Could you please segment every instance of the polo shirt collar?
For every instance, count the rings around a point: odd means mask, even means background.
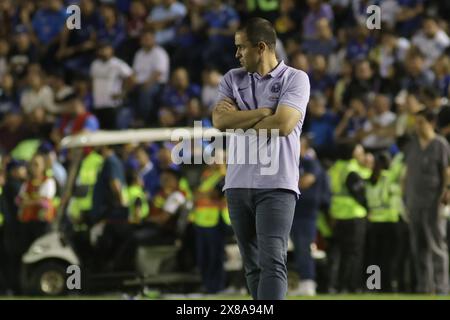
[[[286,68],[286,66],[283,60],[280,60],[275,68],[273,69],[266,75],[264,77],[266,77],[270,76],[271,78],[275,78],[279,76],[282,71]],[[253,75],[256,79],[261,79],[262,77],[256,72],[252,73],[249,73],[249,75]]]

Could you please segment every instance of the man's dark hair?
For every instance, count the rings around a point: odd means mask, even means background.
[[[435,123],[435,122],[437,119],[437,115],[430,110],[426,108],[415,113],[416,116],[421,116],[425,118],[429,123]]]
[[[425,98],[434,99],[440,98],[440,96],[441,96],[439,91],[437,88],[429,86],[425,87],[424,87],[420,90],[422,94]]]
[[[272,24],[268,20],[261,18],[250,18],[244,25],[244,26],[239,29],[239,32],[243,32],[247,35],[248,41],[254,45],[256,45],[260,42],[264,42],[268,46],[270,50],[274,50],[276,45],[276,33],[274,28]]]

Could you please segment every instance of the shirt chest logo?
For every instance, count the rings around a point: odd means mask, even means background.
[[[279,93],[281,90],[281,84],[278,82],[275,83],[271,86],[270,91],[273,93]]]

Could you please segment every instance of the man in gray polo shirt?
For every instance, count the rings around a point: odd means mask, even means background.
[[[296,201],[300,193],[298,188],[299,174],[300,135],[310,92],[309,79],[305,72],[286,66],[283,61],[277,61],[275,50],[276,35],[273,26],[266,20],[259,18],[253,18],[235,34],[236,56],[243,68],[231,69],[224,77],[220,84],[218,101],[213,112],[213,123],[216,128],[223,131],[229,129],[254,129],[255,135],[235,134],[236,143],[228,145],[228,165],[224,188],[226,195],[232,224],[243,259],[248,287],[254,299],[284,299],[287,291],[287,251],[288,239],[293,219]],[[239,146],[239,142],[252,141],[258,145],[259,151],[269,144],[271,161],[276,163],[275,169],[268,170],[263,161],[229,162],[234,157],[250,157],[250,146],[243,151]]]
[[[423,110],[416,114],[416,134],[405,148],[405,157],[407,169],[405,185],[405,195],[406,205],[409,215],[410,238],[414,264],[416,272],[418,293],[428,293],[447,294],[449,283],[449,263],[448,250],[446,242],[446,218],[440,213],[440,206],[448,201],[448,194],[447,169],[449,165],[450,149],[447,141],[443,137],[436,134],[433,126],[437,117],[429,110]]]

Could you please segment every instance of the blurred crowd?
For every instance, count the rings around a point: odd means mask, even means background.
[[[17,274],[21,256],[35,239],[46,231],[54,219],[60,202],[68,201],[68,219],[76,232],[94,226],[103,219],[125,221],[132,225],[150,224],[131,233],[116,223],[109,223],[111,238],[97,243],[99,258],[114,255],[119,265],[139,242],[149,243],[169,234],[179,236],[173,217],[183,211],[197,212],[186,219],[196,224],[197,267],[203,270],[205,291],[218,292],[224,288],[223,255],[219,254],[229,227],[225,203],[220,188],[225,170],[222,166],[206,168],[202,174],[190,179],[183,175],[183,168],[172,163],[170,142],[84,150],[77,182],[79,194],[70,200],[61,198],[74,155],[60,146],[62,137],[76,133],[133,128],[160,128],[192,125],[196,119],[206,127],[211,127],[211,114],[223,74],[238,65],[235,59],[234,32],[250,17],[264,17],[273,23],[277,32],[277,56],[289,65],[307,72],[311,82],[311,96],[303,129],[301,172],[305,179],[299,184],[304,197],[300,200],[293,228],[293,239],[300,278],[300,294],[314,294],[317,282],[323,281],[322,291],[356,291],[362,289],[363,265],[378,264],[385,270],[382,289],[388,291],[444,292],[449,289],[430,284],[419,275],[433,275],[434,252],[419,252],[424,240],[415,247],[410,233],[422,235],[430,231],[412,229],[404,204],[405,194],[421,194],[416,190],[405,190],[401,187],[408,159],[429,159],[417,171],[423,171],[436,160],[446,166],[445,151],[425,152],[417,158],[417,150],[410,147],[416,135],[432,139],[428,129],[450,139],[450,37],[450,2],[434,0],[184,0],[78,0],[1,0],[0,7],[0,147],[1,160],[0,183],[2,194],[0,223],[5,245],[0,250],[9,263],[2,263],[3,281],[12,292],[20,292]],[[326,271],[319,281],[311,254],[312,242],[330,254]],[[378,183],[386,177],[387,184],[399,187],[387,195],[391,211],[373,215],[381,204],[373,202],[385,191]],[[367,28],[367,7],[374,4],[381,7],[381,30]],[[79,4],[81,28],[70,30],[66,25],[69,4]],[[336,208],[336,196],[341,195],[343,185],[355,202],[345,209]],[[354,179],[338,175],[350,167],[358,174]],[[426,266],[415,265],[413,256],[424,258]],[[88,246],[85,239],[80,241],[83,252]],[[448,250],[438,238],[439,249]],[[433,188],[440,184],[424,180]],[[116,243],[127,245],[117,251]],[[97,213],[86,217],[85,212]],[[104,268],[123,268],[117,265]],[[213,213],[204,208],[215,208]]]

